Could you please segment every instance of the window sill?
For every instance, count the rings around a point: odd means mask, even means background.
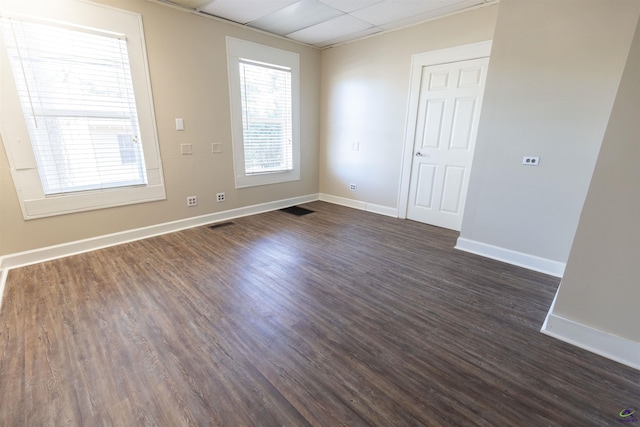
[[[166,199],[165,190],[163,184],[157,185],[150,185],[143,187],[134,187],[123,189],[106,190],[97,192],[71,194],[60,196],[38,199],[24,200],[24,219],[26,220],[106,208],[162,200]]]
[[[287,182],[300,180],[300,171],[294,169],[294,170],[283,172],[277,172],[260,174],[236,176],[236,189],[265,185]]]

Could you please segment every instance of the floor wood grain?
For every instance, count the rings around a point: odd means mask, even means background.
[[[234,220],[232,225],[216,228],[200,227],[10,271],[0,315],[0,426],[116,425],[315,426],[592,426],[620,425],[618,413],[627,406],[640,406],[640,372],[538,333],[558,285],[558,279],[454,250],[457,233],[409,221],[394,219],[320,202],[304,205],[316,212],[300,217],[278,211]]]

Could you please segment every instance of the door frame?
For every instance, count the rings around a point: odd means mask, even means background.
[[[409,95],[409,100],[407,109],[403,151],[400,178],[398,206],[398,217],[407,219],[411,175],[413,162],[413,155],[416,127],[422,72],[423,67],[490,57],[492,40],[480,42],[416,54],[412,55]]]

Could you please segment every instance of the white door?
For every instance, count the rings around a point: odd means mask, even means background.
[[[417,102],[409,115],[415,126],[412,137],[413,145],[406,218],[460,231],[471,166],[488,63],[488,57],[429,66],[422,66],[419,80],[415,80],[412,91],[419,90]]]

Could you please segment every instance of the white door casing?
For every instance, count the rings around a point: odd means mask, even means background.
[[[412,72],[400,190],[399,216],[454,230],[460,230],[482,101],[491,45],[491,41],[415,55],[412,62]]]

